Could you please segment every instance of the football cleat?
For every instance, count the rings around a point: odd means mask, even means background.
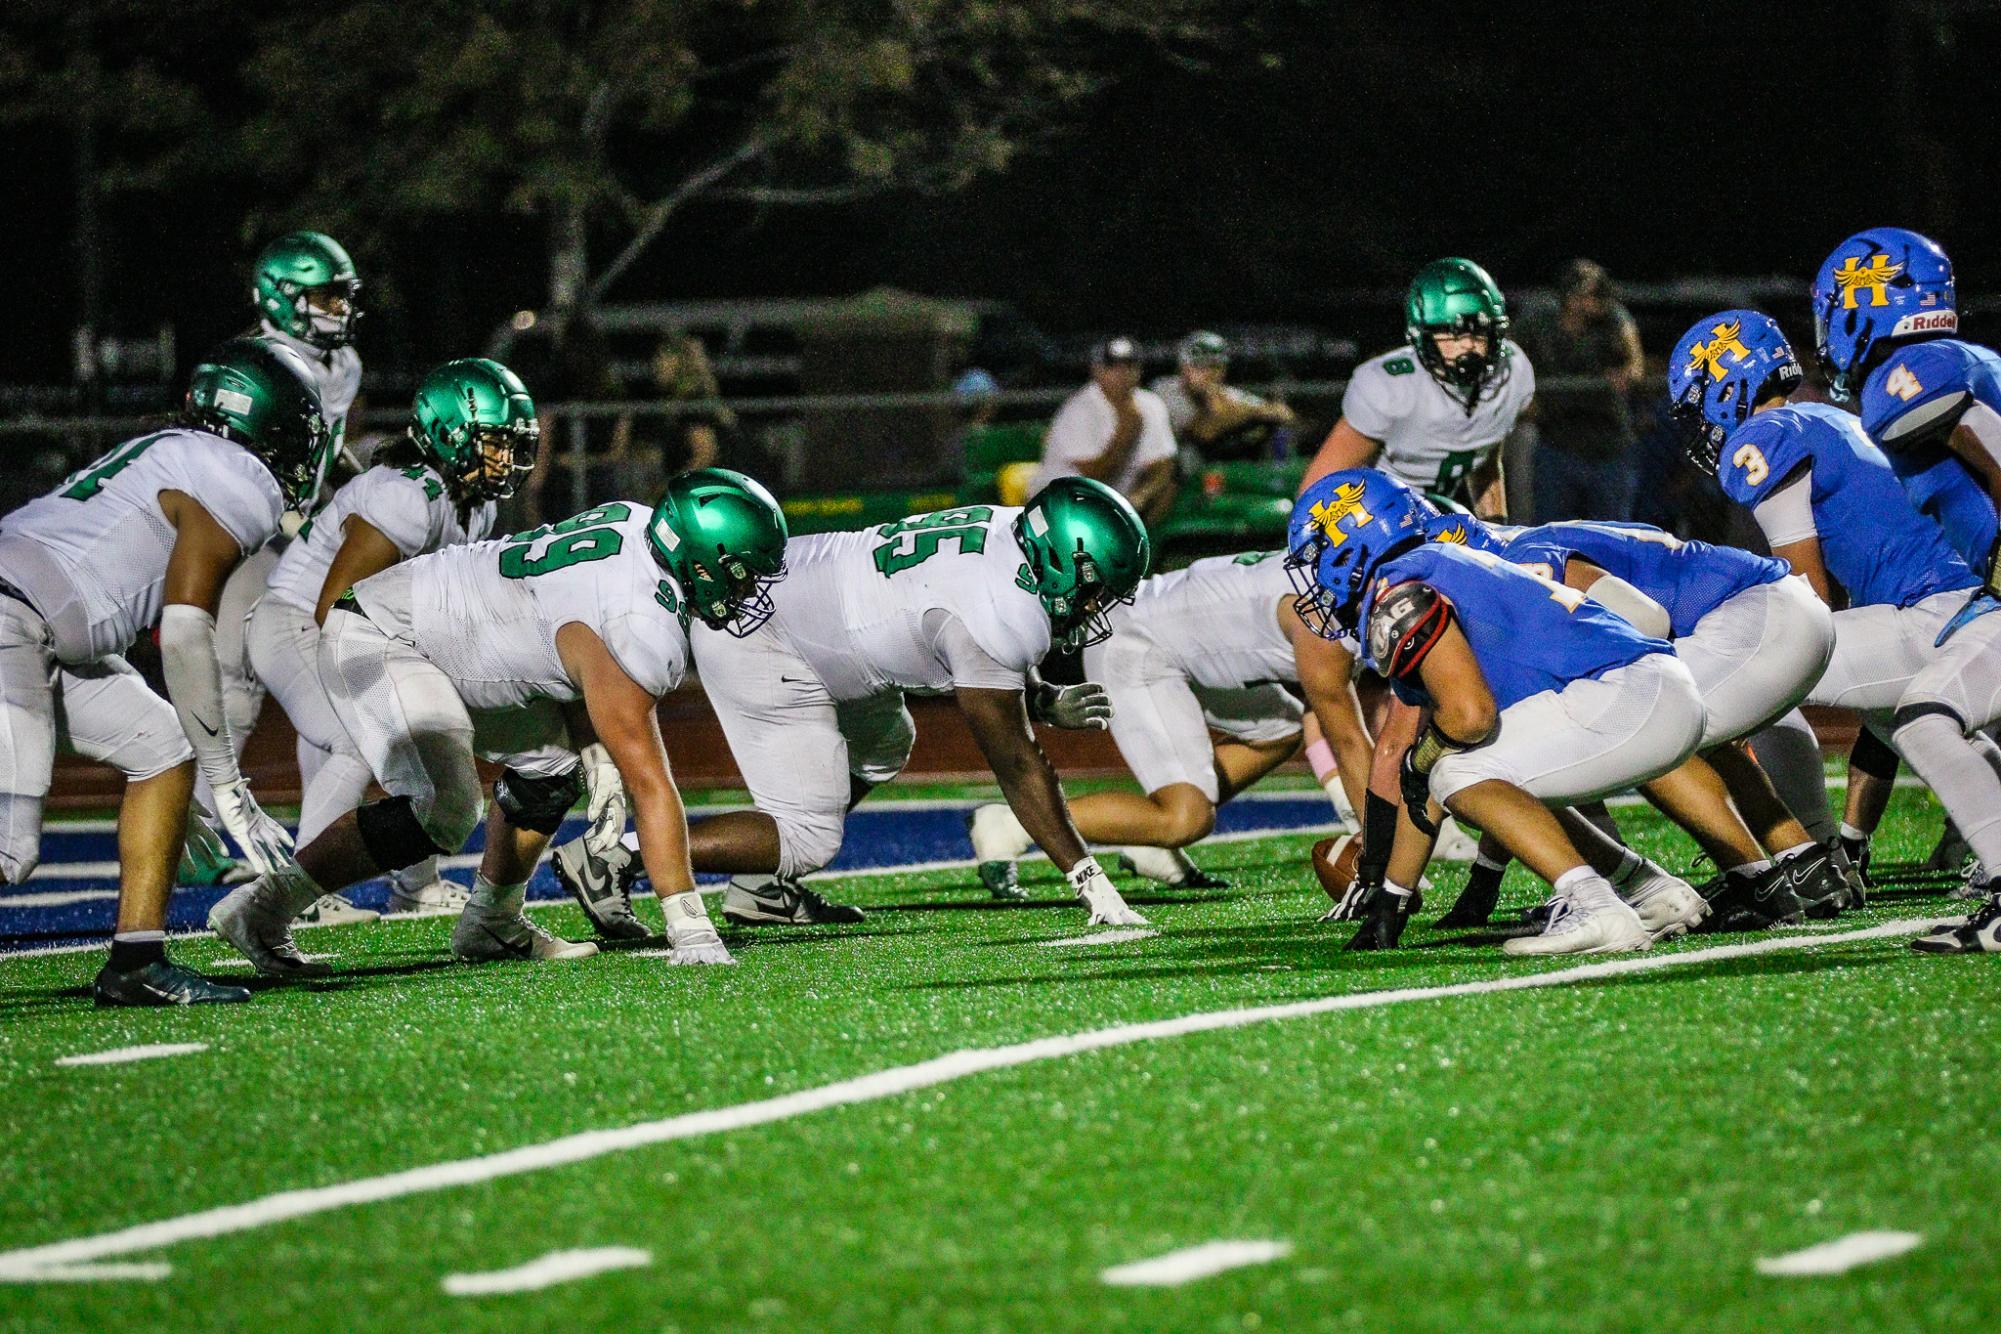
[[[340,893],[329,893],[322,896],[300,912],[294,920],[296,924],[304,926],[332,926],[368,923],[379,920],[381,913],[360,907]]]
[[[1115,850],[1118,861],[1123,869],[1176,889],[1226,889],[1229,885],[1228,880],[1205,873],[1182,850],[1141,845],[1119,847]]]
[[[1873,880],[1870,874],[1871,852],[1870,843],[1867,838],[1855,839],[1837,835],[1836,842],[1856,876],[1865,888],[1873,886]]]
[[[1926,858],[1925,869],[1935,872],[1961,872],[1972,852],[1950,817],[1945,820],[1938,841]]]
[[[1509,939],[1502,944],[1503,953],[1516,956],[1535,956],[1623,952],[1645,950],[1651,945],[1651,934],[1634,909],[1616,897],[1602,892],[1596,901],[1582,904],[1573,896],[1554,901],[1545,927],[1540,934]]]
[[[775,877],[739,876],[731,879],[725,890],[722,907],[723,918],[735,925],[752,926],[779,924],[829,925],[858,923],[866,920],[863,911],[855,906],[832,903],[816,892],[794,881]]]
[[[466,887],[435,874],[435,861],[419,865],[433,873],[429,879],[423,879],[404,873],[393,873],[388,877],[389,895],[385,915],[440,915],[462,911],[470,895]]]
[[[1416,892],[1399,895],[1379,887],[1360,908],[1360,928],[1343,948],[1348,951],[1386,950],[1396,948],[1412,914],[1422,905],[1422,895]]]
[[[1653,942],[1675,938],[1697,928],[1711,912],[1710,906],[1696,890],[1684,880],[1650,866],[1617,891],[1624,902],[1634,910]]]
[[[1788,869],[1790,885],[1803,904],[1807,918],[1817,920],[1829,919],[1857,904],[1850,885],[1825,849],[1816,846],[1785,859],[1780,864]]]
[[[1470,867],[1467,885],[1453,905],[1437,922],[1434,929],[1458,929],[1488,925],[1497,906],[1501,884],[1506,872],[1506,867],[1487,867],[1475,862]]]
[[[157,960],[128,971],[114,971],[108,963],[94,979],[92,991],[95,1004],[100,1007],[155,1007],[248,1002],[251,998],[251,992],[243,987],[217,983],[190,970],[163,960]]]
[[[576,838],[558,848],[551,862],[557,880],[582,909],[599,935],[607,939],[643,939],[653,934],[636,918],[631,899],[631,886],[637,875],[634,854],[621,843],[615,843],[605,857],[592,856],[584,838]]]
[[[1805,918],[1807,906],[1795,889],[1793,869],[1789,863],[1778,863],[1753,876],[1732,870],[1702,885],[1699,891],[1710,906],[1710,914],[1696,930],[1705,933],[1746,932],[1799,923]]]
[[[995,899],[1022,900],[1029,896],[1019,883],[1016,861],[1033,846],[1033,840],[1006,804],[994,803],[977,807],[968,814],[966,822],[980,879]]]
[[[1836,836],[1822,845],[1829,857],[1837,874],[1841,876],[1848,889],[1847,907],[1853,910],[1867,907],[1867,891],[1869,886],[1866,870],[1868,855],[1867,842],[1858,842],[1861,859],[1859,863],[1851,856],[1849,841]]]
[[[530,921],[521,913],[498,912],[469,905],[461,914],[452,932],[451,947],[454,956],[466,962],[486,962],[502,960],[567,961],[592,957],[599,951],[592,942],[571,942],[557,937]]]
[[[1980,953],[2001,953],[2001,892],[1990,892],[1983,903],[1963,922],[1940,923],[1927,935],[1911,942],[1911,948],[1919,952],[1941,954]]]
[[[207,926],[246,957],[260,975],[285,978],[325,977],[332,970],[325,964],[302,955],[291,935],[289,918],[268,900],[269,882],[261,878],[235,890],[212,907],[207,917]]]

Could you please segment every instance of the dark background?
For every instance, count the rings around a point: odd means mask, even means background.
[[[2001,51],[2001,13],[1994,4],[1583,7],[1519,2],[1502,6],[1369,4],[1286,11],[1276,20],[1280,66],[1226,60],[1197,71],[1138,55],[1057,146],[949,198],[897,197],[811,209],[706,204],[687,211],[606,299],[841,294],[884,282],[934,294],[1008,299],[1051,330],[1129,326],[1146,331],[1259,319],[1321,323],[1374,348],[1400,336],[1394,304],[1342,300],[1340,293],[1399,287],[1415,265],[1441,252],[1475,256],[1509,289],[1546,282],[1561,260],[1586,253],[1629,281],[1712,274],[1793,276],[1803,285],[1830,246],[1857,228],[1892,222],[1928,231],[1956,258],[1964,300],[2001,280],[1992,221],[2001,183],[1994,143],[1993,61]],[[494,215],[425,228],[355,257],[371,289],[363,348],[373,367],[426,362],[476,349],[509,311],[541,304],[547,285],[545,225],[535,216]],[[182,360],[248,322],[244,215],[253,201],[211,185],[116,196],[105,212],[106,333],[131,336],[174,322]],[[66,381],[78,283],[70,147],[60,134],[15,130],[6,151],[7,338],[0,342],[0,382]]]

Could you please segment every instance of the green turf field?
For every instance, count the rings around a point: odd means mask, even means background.
[[[628,951],[577,964],[468,967],[446,962],[444,919],[302,933],[344,971],[329,983],[268,989],[252,1006],[181,1013],[94,1012],[79,993],[100,961],[93,953],[0,962],[0,1274],[43,1280],[0,1284],[0,1323],[9,1329],[1520,1329],[1991,1329],[2001,1308],[2001,1079],[2001,959],[1915,957],[1904,933],[1845,940],[1875,925],[1953,911],[1941,880],[1897,875],[1868,911],[1786,937],[1827,943],[1743,953],[1754,937],[1712,937],[1611,960],[1508,961],[1485,940],[1413,930],[1396,954],[1345,956],[1304,859],[1308,838],[1227,843],[1197,854],[1235,887],[1170,898],[1127,885],[1161,934],[1112,944],[1047,947],[1086,930],[1046,863],[1027,868],[1037,905],[990,905],[962,871],[841,881],[837,892],[877,911],[856,929],[731,934],[741,967],[682,971]],[[1005,1051],[985,1073],[945,1067],[848,1084],[951,1054],[1216,1012],[1342,996],[1353,1008],[1213,1020],[1214,1027]],[[531,1291],[453,1296],[446,1277],[511,1269],[553,1252],[614,1247],[650,1252],[650,1263]],[[1220,1239],[1280,1243],[1282,1257],[1173,1287],[1109,1286],[1101,1271]],[[1836,1276],[1770,1277],[1754,1262],[1868,1230],[1922,1234],[1915,1250]],[[1929,797],[1903,790],[1877,847],[1880,864],[1921,858],[1937,828]],[[567,1162],[538,1150],[452,1174],[384,1176],[651,1122],[655,1141],[571,1140]],[[58,1057],[151,1043],[209,1043],[204,1052],[129,1064],[58,1067]],[[1687,845],[1638,812],[1621,816],[1637,843],[1681,866]],[[1554,973],[1587,970],[1549,987],[1432,996],[1422,989]],[[19,1252],[158,1222],[160,1229],[21,1259]],[[1464,873],[1446,868],[1425,917],[1443,909]],[[176,947],[197,963],[229,957],[213,940]],[[541,920],[580,934],[581,915],[564,906]],[[1537,897],[1517,871],[1503,909]],[[707,1121],[668,1118],[750,1106]]]

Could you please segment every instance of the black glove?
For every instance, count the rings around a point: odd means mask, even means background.
[[[1401,895],[1392,893],[1385,887],[1377,885],[1363,904],[1360,929],[1344,948],[1351,951],[1395,949],[1404,929],[1422,899],[1416,891]]]
[[[1439,827],[1429,819],[1430,791],[1430,774],[1418,771],[1414,764],[1417,747],[1413,746],[1405,751],[1400,766],[1399,774],[1402,797],[1414,825],[1428,836],[1436,836]]]

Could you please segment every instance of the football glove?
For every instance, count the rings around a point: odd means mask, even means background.
[[[1148,920],[1129,907],[1094,857],[1086,856],[1078,861],[1065,875],[1076,896],[1089,910],[1089,925],[1136,926],[1149,926]]]
[[[1393,949],[1397,947],[1406,925],[1421,900],[1417,892],[1395,893],[1385,885],[1376,887],[1362,905],[1360,928],[1344,948],[1351,951]]]
[[[620,842],[626,826],[629,804],[620,774],[603,743],[595,742],[582,748],[580,755],[587,787],[587,828],[583,837],[587,852],[601,859],[608,859],[612,847]]]
[[[275,819],[263,811],[248,788],[247,782],[239,778],[235,782],[213,787],[218,819],[250,866],[260,875],[272,875],[291,861],[293,836]]]
[[[1114,708],[1103,685],[1091,682],[1059,687],[1038,680],[1028,694],[1031,720],[1067,730],[1108,730]]]

